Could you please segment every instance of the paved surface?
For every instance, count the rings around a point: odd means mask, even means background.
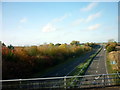
[[[102,49],[94,59],[86,72],[85,75],[90,75],[105,74],[109,74],[107,73],[106,60],[106,53],[104,45]],[[95,85],[100,86],[98,85],[102,85],[106,83],[108,85],[110,85],[110,80],[106,79],[106,80],[103,78],[110,78],[107,76],[105,77],[101,75],[101,76],[92,77],[84,78],[82,79],[83,83],[82,81],[81,85],[84,84],[93,84],[93,87]]]
[[[86,74],[87,75],[100,74],[107,74],[106,67],[106,51],[104,49],[106,48],[103,47],[101,51],[99,53],[94,59],[87,71]]]
[[[86,53],[83,57],[83,55],[79,57],[75,60],[71,61],[73,62],[68,62],[66,65],[66,63],[61,66],[60,67],[55,69],[51,71],[50,71],[41,77],[50,77],[63,76],[69,75],[69,73],[75,69],[75,67],[81,63],[85,62],[85,60],[89,58],[92,54],[96,53],[99,48],[99,46],[97,47],[90,52]]]

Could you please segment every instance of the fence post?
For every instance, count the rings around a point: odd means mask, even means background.
[[[64,78],[64,87],[66,90],[66,75]]]
[[[18,79],[20,80],[19,87],[22,88],[21,85],[21,80],[23,79]]]
[[[103,85],[104,88],[106,84],[105,83],[106,83],[105,76],[103,73],[104,83],[104,87]]]

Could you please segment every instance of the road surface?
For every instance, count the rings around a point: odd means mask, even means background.
[[[97,56],[96,56],[91,64],[88,69],[86,73],[86,75],[100,74],[107,74],[107,70],[106,67],[107,69],[106,64],[106,51],[104,49],[106,48],[103,46],[102,50],[101,50]]]
[[[90,75],[105,74],[109,74],[107,73],[106,58],[106,52],[105,47],[104,45],[102,49],[98,54],[93,60],[91,64],[85,74],[86,75]],[[102,76],[90,77],[86,77],[82,79],[81,85],[84,84],[93,84],[93,86],[96,85],[102,85],[106,83],[106,84],[110,85],[110,80],[107,79],[106,81],[104,78],[110,78],[108,76],[104,77],[101,75]]]

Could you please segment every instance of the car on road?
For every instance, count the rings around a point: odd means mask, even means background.
[[[103,50],[106,51],[106,49]]]

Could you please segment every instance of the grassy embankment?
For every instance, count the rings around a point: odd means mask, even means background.
[[[118,72],[112,68],[112,66],[110,58],[108,57],[109,53],[106,53],[106,58],[107,70],[109,74],[114,73]]]
[[[113,61],[112,56],[117,53],[117,51],[114,51],[114,54],[112,52],[110,53],[107,52],[106,57],[106,61],[108,74],[114,73],[118,73],[119,71],[117,67],[117,64],[112,64],[112,59]],[[116,84],[119,85],[120,85],[120,78],[119,76],[117,75],[113,75],[109,77],[116,78],[117,79],[112,80],[112,81],[116,86]],[[117,78],[115,77],[119,77],[119,78]],[[116,60],[115,57],[114,59]]]
[[[115,42],[110,42],[106,44],[106,61],[108,74],[115,73],[116,73],[120,72],[120,69],[119,66],[120,68],[119,63],[120,63],[119,59],[120,55],[120,51],[116,49],[117,43]],[[114,75],[109,77],[116,78],[113,80],[110,81],[113,82],[115,84],[119,84],[120,86],[120,77],[117,75]],[[119,78],[118,79],[118,77],[119,77]]]

